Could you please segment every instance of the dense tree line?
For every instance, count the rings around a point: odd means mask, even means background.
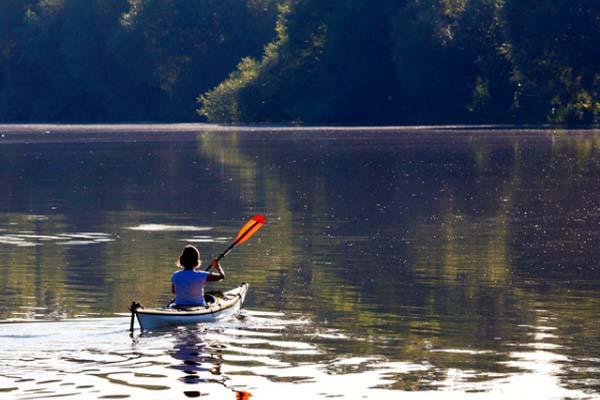
[[[200,119],[196,112],[196,96],[220,83],[244,56],[259,56],[265,43],[273,38],[277,4],[269,0],[3,0],[0,4],[0,120],[13,122],[36,121],[172,121]]]
[[[0,122],[47,121],[178,121],[203,120],[240,123],[328,123],[361,124],[482,122],[526,122],[591,123],[600,121],[600,2],[584,0],[143,0],[3,0],[0,4]]]
[[[277,28],[278,37],[267,46],[261,59],[244,58],[227,80],[200,98],[202,112],[209,120],[239,122],[371,123],[531,122],[588,123],[600,121],[600,2],[580,0],[293,0],[280,10]]]

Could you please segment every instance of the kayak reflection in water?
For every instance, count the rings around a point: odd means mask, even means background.
[[[178,261],[177,265],[183,269],[173,273],[171,280],[172,284],[172,292],[175,296],[174,303],[179,306],[205,306],[204,288],[206,281],[210,282],[219,281],[225,279],[225,275],[224,271],[217,260],[213,259],[206,271],[197,270],[201,264],[199,251],[195,246],[187,245],[184,249]],[[209,268],[214,268],[217,272],[208,272]]]
[[[233,391],[236,400],[249,400],[253,395],[249,392],[229,387],[227,383],[231,379],[224,375],[221,369],[223,362],[223,350],[226,346],[216,341],[207,342],[205,335],[207,330],[195,327],[191,328],[182,328],[174,331],[173,336],[176,339],[174,347],[169,353],[176,361],[171,367],[184,373],[183,377],[178,379],[188,385],[211,384],[218,384]],[[208,386],[187,386],[184,392],[185,396],[189,398],[194,398],[208,395],[211,390]],[[202,389],[202,392],[198,390],[193,389]]]
[[[174,348],[168,353],[176,360],[183,362],[180,364],[174,364],[172,368],[180,370],[186,374],[183,380],[187,383],[210,382],[211,378],[200,378],[199,373],[208,372],[212,375],[221,376],[221,370],[222,356],[218,351],[214,351],[204,339],[202,335],[203,332],[195,328],[175,331],[174,336],[177,339]],[[220,384],[221,380],[211,380]]]

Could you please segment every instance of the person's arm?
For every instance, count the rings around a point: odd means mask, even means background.
[[[172,282],[171,288],[172,290],[172,294],[175,294],[175,286]]]
[[[225,279],[225,275],[224,271],[221,266],[216,259],[213,259],[210,264],[210,268],[215,268],[217,272],[210,272],[207,278],[207,281],[211,282],[215,281],[219,281]]]

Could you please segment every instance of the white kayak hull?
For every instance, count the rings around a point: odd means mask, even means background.
[[[135,313],[141,328],[144,330],[148,330],[171,326],[177,326],[193,324],[213,322],[237,316],[242,308],[248,289],[248,284],[244,283],[236,288],[219,294],[211,293],[217,301],[206,306],[188,307],[184,309],[180,309],[172,307],[152,308],[138,308]]]

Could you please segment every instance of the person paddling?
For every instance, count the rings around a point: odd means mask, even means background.
[[[199,251],[195,246],[187,245],[179,258],[177,265],[183,269],[173,273],[171,280],[172,284],[172,292],[175,296],[174,303],[179,306],[202,306],[206,305],[204,294],[204,288],[206,281],[210,282],[219,281],[225,279],[225,275],[224,271],[216,259],[211,260],[210,267],[205,271],[201,271],[197,270],[201,264]],[[210,268],[214,268],[217,272],[207,272]]]

